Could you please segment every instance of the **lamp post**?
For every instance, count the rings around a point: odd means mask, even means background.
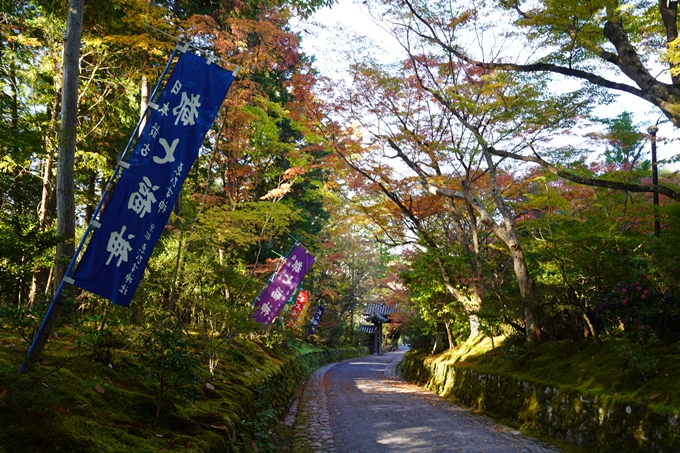
[[[658,131],[658,127],[656,125],[648,126],[648,132],[651,136],[651,148],[652,170],[652,181],[656,191],[653,192],[654,214],[654,233],[657,238],[660,236],[660,225],[658,209],[659,203],[659,195],[657,190],[658,184],[658,170],[656,150],[656,143],[657,145],[656,135]]]

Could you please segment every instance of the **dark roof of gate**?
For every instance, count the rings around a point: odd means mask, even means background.
[[[365,315],[369,316],[376,313],[386,317],[394,313],[398,310],[398,305],[385,305],[384,303],[380,304],[376,303],[368,303],[366,309],[364,312]]]
[[[375,332],[376,328],[376,326],[374,325],[365,325],[361,324],[363,325],[359,325],[359,331],[362,332],[369,334],[373,334]]]

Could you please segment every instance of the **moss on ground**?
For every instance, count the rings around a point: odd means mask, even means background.
[[[137,360],[135,353],[125,349],[113,350],[113,361],[110,366],[91,361],[91,353],[78,347],[79,333],[60,327],[58,337],[52,338],[39,363],[27,374],[17,374],[27,350],[27,345],[8,333],[0,333],[0,453],[10,453],[22,451],[41,452],[150,452],[165,451],[198,452],[227,452],[274,451],[277,427],[301,383],[313,369],[328,362],[361,354],[355,349],[331,350],[300,343],[270,348],[258,343],[241,339],[234,341],[225,354],[213,376],[205,375],[201,381],[167,393],[158,423],[155,419],[157,385]]]
[[[605,338],[600,346],[590,339],[586,339],[579,345],[579,349],[567,357],[564,353],[565,347],[553,342],[547,342],[536,347],[523,349],[518,352],[509,350],[507,346],[502,344],[502,338],[496,338],[496,344],[501,343],[492,354],[490,339],[484,338],[476,340],[472,346],[445,353],[438,357],[436,361],[454,363],[460,366],[469,366],[479,371],[507,374],[517,378],[541,384],[554,384],[576,388],[596,394],[605,395],[653,405],[659,407],[680,408],[680,387],[677,383],[677,377],[680,373],[680,349],[675,345],[659,345],[649,349],[649,355],[658,360],[658,366],[643,373],[635,369],[628,369],[616,348],[625,340],[620,338]]]

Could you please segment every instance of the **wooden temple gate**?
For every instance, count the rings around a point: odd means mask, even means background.
[[[366,322],[371,324],[360,324],[359,331],[369,334],[369,354],[382,355],[383,351],[383,324],[394,322],[389,318],[397,309],[397,305],[389,305],[374,303],[368,303],[363,315]]]

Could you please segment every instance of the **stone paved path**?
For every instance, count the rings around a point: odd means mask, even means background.
[[[557,449],[524,436],[519,432],[496,423],[487,417],[476,415],[441,398],[429,391],[405,382],[395,371],[405,349],[380,356],[364,357],[322,367],[312,374],[305,390],[295,428],[299,451],[312,451],[318,453],[434,453],[442,452],[505,453],[513,452],[540,453],[560,453]]]
[[[339,363],[332,363],[318,369],[311,375],[304,392],[303,398],[301,402],[295,427],[295,434],[298,451],[301,444],[317,453],[335,453],[333,432],[330,427],[326,393],[324,389],[324,379],[326,372]]]

